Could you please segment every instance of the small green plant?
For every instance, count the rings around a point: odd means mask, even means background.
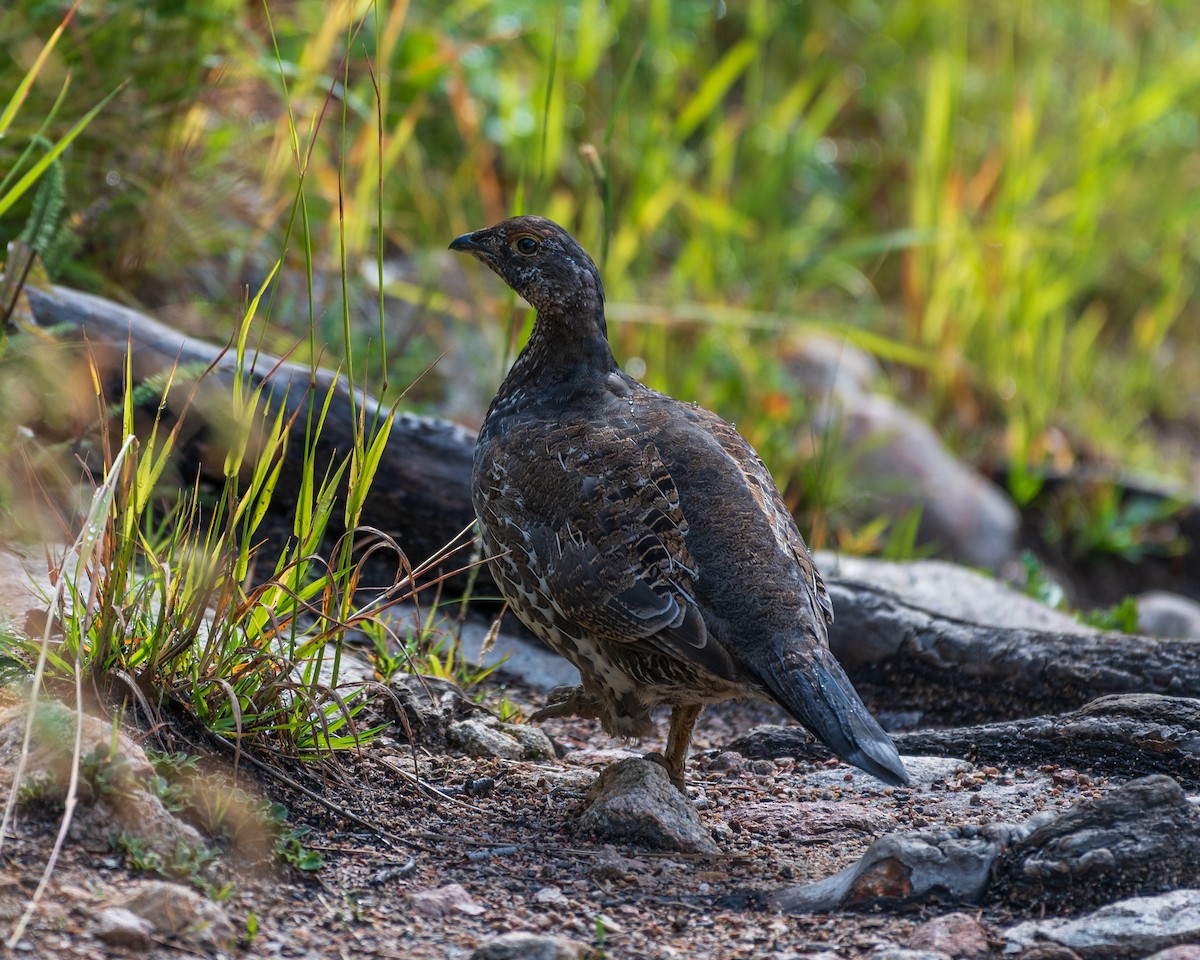
[[[41,774],[34,776],[27,776],[18,789],[17,804],[24,806],[36,806],[41,807],[52,803],[61,807],[62,797],[61,785],[56,784],[53,778],[46,774]]]
[[[263,819],[271,824],[275,833],[274,849],[277,856],[286,862],[303,871],[314,872],[323,868],[324,864],[323,856],[318,852],[305,847],[301,839],[311,831],[307,826],[288,828],[286,824],[287,810],[282,805],[274,804],[264,808]]]
[[[499,668],[500,663],[484,666],[473,664],[462,657],[459,645],[453,637],[445,635],[435,638],[428,634],[415,633],[405,650],[415,672],[454,683],[464,690],[469,690],[483,682]]]
[[[1113,554],[1135,563],[1151,556],[1176,556],[1186,552],[1187,543],[1172,523],[1173,518],[1185,505],[1184,501],[1140,496],[1123,496],[1116,486],[1106,484],[1099,487],[1093,495],[1082,502],[1082,517],[1068,528],[1072,530],[1071,541],[1074,555],[1080,557],[1097,554]]]
[[[288,828],[287,811],[284,806],[255,798],[217,773],[204,774],[200,771],[197,757],[181,752],[169,753],[151,750],[146,752],[157,773],[151,787],[170,809],[181,812],[207,834],[239,850],[259,851],[265,838],[274,855],[300,869],[310,871],[320,869],[324,862],[319,854],[304,847],[301,838],[308,832],[306,827]]]
[[[125,855],[127,864],[131,870],[165,875],[165,866],[163,857],[148,838],[134,835],[127,832],[111,834],[110,843],[114,850]]]
[[[134,769],[127,756],[122,752],[103,746],[98,746],[80,760],[80,783],[94,797],[109,795],[120,797],[134,796],[139,786]]]
[[[200,776],[199,757],[187,753],[183,751],[167,752],[148,747],[145,752],[149,761],[159,776],[173,780],[192,779]]]
[[[1054,609],[1062,609],[1066,603],[1065,594],[1061,586],[1048,576],[1042,563],[1031,551],[1026,550],[1021,555],[1021,562],[1024,573],[1023,591],[1028,596]]]
[[[111,834],[109,840],[113,849],[125,855],[127,867],[132,870],[156,874],[169,879],[187,881],[195,886],[211,899],[219,901],[228,900],[236,888],[232,882],[221,883],[213,879],[222,861],[219,850],[203,845],[193,845],[181,840],[171,849],[164,853],[160,845],[149,838],[134,835],[127,832]]]
[[[405,650],[397,645],[392,633],[385,624],[376,621],[363,626],[363,631],[371,642],[370,658],[377,678],[384,683],[390,682],[397,674],[405,671],[408,661]]]
[[[1136,633],[1138,626],[1138,605],[1135,597],[1127,596],[1113,607],[1081,611],[1069,611],[1064,590],[1047,575],[1041,562],[1031,551],[1024,551],[1020,559],[1025,573],[1023,590],[1026,595],[1055,609],[1071,612],[1079,622],[1105,630],[1115,630],[1127,633]]]
[[[393,625],[379,621],[363,624],[362,629],[372,643],[370,656],[376,677],[385,683],[401,672],[409,672],[452,682],[464,690],[476,687],[494,673],[503,661],[487,666],[474,665],[463,657],[458,637],[462,622],[439,617],[435,604],[424,618],[409,626],[402,642],[397,636]]]
[[[1116,606],[1084,612],[1079,615],[1081,622],[1100,629],[1116,631],[1128,634],[1138,633],[1139,611],[1136,597],[1126,596]]]
[[[498,701],[493,703],[492,706],[497,716],[502,723],[511,723],[518,724],[523,723],[525,719],[521,706],[511,701],[506,691]]]

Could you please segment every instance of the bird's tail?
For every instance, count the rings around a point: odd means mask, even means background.
[[[908,776],[897,750],[888,735],[866,708],[840,665],[829,650],[822,645],[799,655],[790,655],[778,650],[772,652],[768,668],[757,671],[776,700],[838,756],[888,784],[902,786],[908,783]]]

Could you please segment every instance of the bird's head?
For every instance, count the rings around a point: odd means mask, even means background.
[[[450,244],[450,249],[471,254],[492,269],[519,295],[541,313],[589,312],[602,309],[604,294],[598,270],[591,258],[568,232],[553,221],[537,216],[519,216],[501,222],[491,227],[460,236]]]

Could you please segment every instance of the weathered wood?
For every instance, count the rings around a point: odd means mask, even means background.
[[[24,292],[38,325],[55,329],[61,340],[72,340],[70,330],[98,356],[113,396],[120,399],[125,355],[131,349],[134,384],[143,383],[178,364],[182,368],[212,367],[204,390],[197,393],[185,416],[187,420],[173,455],[182,483],[191,483],[196,475],[220,485],[225,454],[220,430],[237,364],[233,351],[182,334],[140,313],[101,298],[57,286],[50,293],[28,286]],[[469,484],[474,435],[442,419],[398,413],[377,476],[364,506],[363,523],[395,538],[413,564],[431,556],[473,521]],[[250,382],[265,384],[269,404],[283,404],[288,416],[295,414],[288,449],[263,532],[276,544],[291,532],[301,475],[308,403],[314,402],[318,410],[330,388],[334,396],[325,425],[314,446],[317,478],[322,477],[328,465],[340,462],[352,448],[356,408],[368,423],[389,413],[370,395],[351,396],[344,379],[332,372],[258,353],[253,359]],[[335,537],[345,531],[335,522],[330,532]],[[167,408],[168,422],[181,411]]]
[[[1200,886],[1200,808],[1188,800],[1177,782],[1164,775],[1136,779],[1097,799],[1079,803],[1060,816],[1048,819],[1002,852],[995,866],[986,899],[1013,908],[1045,908],[1055,912],[1072,912],[1131,896],[1142,896],[1176,889]]]
[[[1149,695],[1116,695],[1098,699],[1070,713],[975,726],[897,734],[892,737],[902,755],[957,757],[979,764],[1008,768],[1053,764],[1105,776],[1128,778],[1157,773],[1170,774],[1192,789],[1200,789],[1200,700]],[[828,753],[799,727],[763,726],[729,744],[727,748],[749,758],[770,759],[786,756],[817,760],[828,758]]]
[[[890,711],[920,713],[922,725],[969,723],[1017,717],[1081,706],[1096,697],[1118,693],[1151,693],[1188,697],[1200,691],[1200,642],[1109,633],[1068,633],[987,626],[956,619],[914,606],[896,594],[867,583],[831,578],[827,583],[837,616],[830,630],[831,645],[867,703],[885,703]]]

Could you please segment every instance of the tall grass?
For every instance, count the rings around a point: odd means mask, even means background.
[[[208,383],[225,357],[204,369],[177,366],[136,384],[131,353],[116,376],[118,403],[108,393],[115,378],[105,359],[88,352],[62,376],[71,349],[34,330],[9,343],[0,398],[9,416],[78,436],[91,449],[96,488],[90,508],[77,521],[61,491],[43,491],[45,503],[0,502],[0,515],[15,515],[35,507],[53,529],[36,531],[50,542],[81,525],[77,541],[58,556],[52,578],[58,589],[41,638],[0,637],[7,652],[36,660],[35,697],[44,683],[54,690],[86,690],[103,702],[123,695],[154,719],[166,703],[218,736],[292,756],[311,757],[358,745],[378,731],[357,721],[371,695],[371,685],[343,675],[342,641],[348,632],[363,628],[400,642],[383,618],[393,604],[416,597],[426,567],[410,565],[399,546],[385,543],[398,557],[396,582],[383,592],[359,593],[363,566],[379,547],[356,551],[362,508],[393,423],[387,408],[359,403],[348,297],[343,296],[341,349],[352,418],[350,448],[329,464],[316,453],[338,382],[320,393],[315,370],[306,403],[286,404],[281,392],[305,387],[257,374],[277,265],[242,307],[218,386]],[[307,206],[311,150],[288,113],[292,149],[291,214],[279,242],[299,248],[313,317],[317,240]],[[223,482],[216,491],[204,489],[200,477],[180,476],[181,433],[198,394],[215,392],[228,400],[197,415],[206,424],[208,449],[223,452]],[[272,504],[286,456],[299,477],[292,537],[278,556],[260,556],[261,526]],[[53,465],[55,450],[5,437],[0,454],[14,468],[33,453]],[[29,169],[44,170],[98,112],[93,110]],[[348,281],[345,231],[338,231],[334,252],[344,284]],[[309,351],[315,365],[325,348],[309,326]],[[324,110],[304,119],[315,139],[325,118]],[[325,550],[330,524],[350,531]],[[49,58],[43,54],[26,75],[34,78]],[[48,52],[63,34],[59,31],[45,44]],[[59,420],[43,415],[58,406]],[[438,664],[451,662],[440,648]]]
[[[176,218],[180,230],[126,231],[120,281],[155,305],[189,295],[162,292],[190,274],[196,297],[220,304],[221,275],[260,284],[288,227],[296,174],[304,176],[303,243],[289,243],[270,311],[276,346],[312,332],[309,354],[351,354],[356,372],[387,357],[387,383],[399,385],[468,338],[492,343],[494,378],[510,345],[494,314],[511,310],[504,294],[491,312],[458,301],[434,252],[459,233],[523,208],[565,221],[602,260],[620,355],[644,359],[651,384],[719,407],[758,443],[785,447],[780,428],[805,416],[775,359],[780,345],[811,324],[830,328],[869,346],[923,388],[914,396],[967,455],[1011,464],[1015,495],[1029,497],[1050,458],[1099,457],[1143,467],[1156,465],[1146,417],[1172,412],[1175,344],[1189,337],[1197,249],[1191,227],[1196,181],[1198,11],[1185,4],[1019,2],[970,11],[953,3],[784,4],[760,0],[717,7],[707,0],[487,4],[483,0],[305,3],[223,7],[221,24],[187,6],[148,22],[130,1],[93,10],[55,56],[111,79],[115,49],[152,27],[163,51],[189,22],[200,25],[173,80],[156,88],[165,110],[151,117],[135,109],[156,58],[131,56],[113,120],[154,136],[126,136],[128,169],[156,168],[154,183],[122,179],[122,201]],[[79,208],[112,194],[86,160],[114,135],[110,125],[79,144],[72,182]],[[396,257],[432,263],[421,282],[380,282],[378,263]],[[390,316],[405,301],[417,311],[413,330],[379,317],[383,286]],[[28,1],[9,15],[10,36],[38,27]],[[161,144],[176,150],[164,170]]]

